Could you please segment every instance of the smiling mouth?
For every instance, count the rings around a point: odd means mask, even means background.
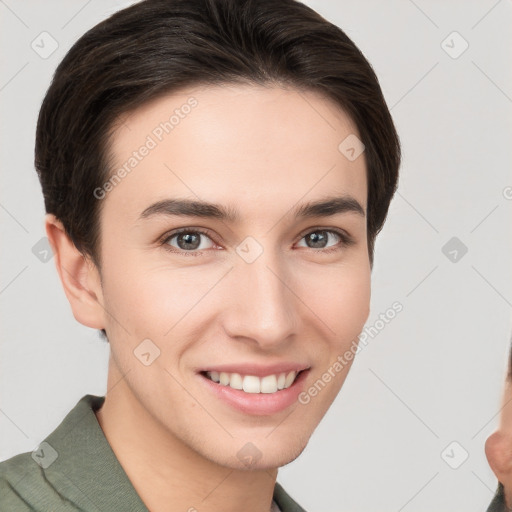
[[[285,372],[276,374],[272,374],[261,378],[253,375],[244,375],[237,373],[232,373],[212,371],[205,371],[199,372],[202,376],[222,386],[226,386],[238,390],[253,394],[264,393],[268,394],[277,393],[290,387],[297,379],[300,374],[308,370],[302,370],[298,372],[296,371]]]

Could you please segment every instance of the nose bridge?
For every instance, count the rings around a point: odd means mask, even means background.
[[[275,252],[269,249],[259,249],[250,239],[245,247],[243,241],[237,250],[238,254],[229,284],[232,298],[231,313],[227,315],[227,323],[226,328],[232,336],[239,336],[253,339],[261,345],[270,345],[285,341],[294,331],[296,327],[296,299],[288,287],[286,275],[286,269],[281,259],[277,257]]]

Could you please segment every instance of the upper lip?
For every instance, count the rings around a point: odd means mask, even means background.
[[[290,362],[282,362],[268,365],[263,365],[246,362],[244,363],[237,363],[221,365],[211,365],[198,371],[203,372],[213,372],[211,371],[230,373],[238,373],[242,375],[250,375],[260,377],[276,374],[287,373],[294,371],[299,372],[310,368],[310,366],[305,364]]]

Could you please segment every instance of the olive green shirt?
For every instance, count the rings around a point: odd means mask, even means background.
[[[486,511],[487,512],[508,512],[505,502],[504,489],[503,485],[500,482],[493,498],[490,504]]]
[[[16,455],[0,463],[0,512],[24,512],[29,511],[52,512],[111,512],[115,511],[128,512],[149,512],[127,476],[111,448],[93,412],[102,407],[105,396],[84,395],[53,432],[47,436],[34,452],[27,452]],[[305,512],[284,490],[280,484],[276,482],[273,495],[272,510],[279,510],[283,512]],[[194,510],[192,503],[190,510]]]

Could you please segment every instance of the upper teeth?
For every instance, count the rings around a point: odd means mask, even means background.
[[[260,378],[256,376],[249,375],[243,376],[238,373],[230,373],[213,371],[209,371],[205,373],[211,380],[225,386],[229,386],[234,389],[241,390],[247,393],[274,393],[280,390],[290,387],[293,383],[298,373],[297,371],[292,371],[285,373],[270,375]]]

